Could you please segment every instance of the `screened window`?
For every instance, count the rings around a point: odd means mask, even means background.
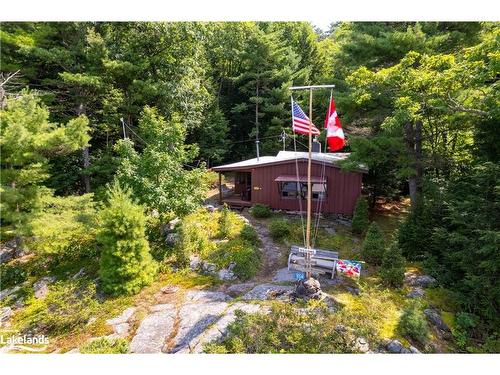
[[[300,196],[300,194],[301,184],[296,182],[282,182],[281,185],[281,196],[287,198],[296,198]]]
[[[296,198],[307,199],[307,183],[303,182],[298,183],[296,182],[280,182],[280,193],[283,198]],[[312,190],[312,199],[319,200],[325,199],[326,195],[327,188],[326,183],[311,183]]]
[[[312,191],[312,199],[318,199],[323,200],[326,196],[326,184],[324,183],[312,183],[311,189]],[[305,187],[306,193],[307,191],[307,183]]]

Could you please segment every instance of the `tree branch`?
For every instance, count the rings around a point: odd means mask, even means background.
[[[17,71],[7,76],[7,77],[4,81],[0,83],[0,87],[2,87],[12,78],[20,72],[20,70],[17,70]]]
[[[460,104],[457,103],[457,104],[453,106],[443,107],[439,107],[435,106],[427,105],[427,108],[444,111],[451,112],[456,112],[471,113],[480,116],[485,117],[489,116],[489,112],[477,109],[464,107]]]

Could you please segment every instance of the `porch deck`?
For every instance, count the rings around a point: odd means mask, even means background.
[[[248,200],[244,200],[237,196],[229,196],[231,197],[224,198],[222,199],[222,203],[224,203],[233,208],[240,208],[251,207],[252,203]]]

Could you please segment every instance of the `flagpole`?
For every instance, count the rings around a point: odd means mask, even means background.
[[[311,248],[310,239],[311,213],[311,200],[312,196],[311,191],[311,184],[312,144],[312,109],[313,89],[311,86],[309,89],[309,122],[308,147],[309,145],[308,154],[308,159],[307,182],[307,211],[306,234],[306,248],[309,249]],[[311,262],[311,255],[309,251],[306,254],[306,279],[309,279],[311,276],[311,267],[309,267]]]
[[[330,106],[331,100],[332,102],[333,93],[332,91],[334,90],[331,90],[330,95],[330,99],[328,105],[328,112],[327,121],[328,121],[331,115],[330,109],[331,110]]]
[[[335,88],[335,85],[313,85],[309,86],[293,86],[288,89],[293,90],[302,90],[309,89],[309,140],[307,182],[307,210],[306,233],[306,249],[310,251],[305,251],[305,261],[306,279],[308,279],[312,276],[311,249],[310,238],[311,216],[311,202],[312,198],[311,183],[312,150],[312,109],[313,89]],[[293,117],[293,97],[292,100],[292,119]]]

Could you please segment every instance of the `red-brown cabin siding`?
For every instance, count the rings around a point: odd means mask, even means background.
[[[362,173],[358,172],[344,172],[339,167],[327,165],[313,161],[311,175],[316,177],[320,177],[324,167],[324,175],[327,181],[327,195],[325,201],[323,201],[321,212],[326,213],[330,213],[352,215],[357,198],[360,196],[362,187]],[[260,203],[265,204],[275,209],[294,210],[300,210],[299,200],[282,197],[279,191],[278,184],[275,180],[278,176],[285,175],[296,175],[296,166],[295,162],[286,163],[255,167],[250,169],[252,189],[251,200],[252,204]],[[307,175],[307,161],[298,161],[299,175],[303,176]],[[317,212],[317,201],[313,199],[313,212]],[[302,210],[306,210],[306,201],[302,199]]]

